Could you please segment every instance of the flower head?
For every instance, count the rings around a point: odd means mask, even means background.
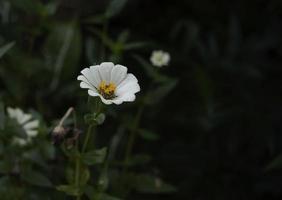
[[[123,102],[131,102],[135,100],[135,93],[140,92],[140,87],[137,80],[135,76],[131,73],[127,74],[127,67],[120,65],[115,65],[111,62],[104,62],[99,65],[91,66],[88,68],[83,69],[77,79],[81,81],[80,86],[82,88],[88,89],[88,94],[91,96],[97,96],[101,99],[104,104],[120,104]]]
[[[152,52],[150,59],[152,64],[157,67],[167,66],[168,65],[170,60],[170,56],[169,53],[165,52],[161,50],[156,50]]]
[[[32,120],[32,116],[33,115],[24,113],[21,109],[17,108],[12,108],[8,107],[7,109],[8,115],[11,119],[15,119],[21,127],[25,130],[27,137],[26,139],[17,137],[14,138],[13,141],[16,145],[17,144],[21,146],[25,146],[31,139],[33,137],[37,136],[38,132],[37,130],[39,126],[39,120]]]

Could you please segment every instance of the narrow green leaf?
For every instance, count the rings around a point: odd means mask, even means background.
[[[56,187],[57,190],[65,193],[68,195],[73,196],[78,196],[82,194],[81,190],[75,186],[73,185],[60,185]]]
[[[145,71],[147,75],[155,81],[158,82],[165,82],[169,80],[169,77],[163,75],[159,73],[155,67],[153,66],[146,60],[140,56],[138,55],[133,55],[133,59],[134,57],[140,65]]]
[[[281,169],[282,167],[282,155],[277,156],[275,159],[274,159],[266,166],[266,170],[268,170]]]
[[[115,16],[119,14],[122,10],[127,2],[127,0],[112,0],[109,5],[107,9],[105,14],[107,18],[110,18]]]
[[[15,42],[11,42],[5,45],[0,48],[0,58],[3,57],[4,54],[14,46]]]
[[[51,187],[52,185],[51,181],[44,175],[39,172],[34,171],[30,170],[27,170],[22,173],[22,179],[29,183],[33,185],[44,187]]]
[[[159,135],[149,130],[143,129],[139,129],[138,132],[141,137],[146,140],[153,141],[157,140],[159,139]]]
[[[82,155],[82,161],[87,165],[91,165],[103,163],[105,159],[107,152],[107,148],[101,148],[103,149],[89,151],[83,154]]]
[[[56,89],[60,81],[68,79],[73,76],[76,70],[78,62],[80,57],[81,47],[81,34],[78,26],[76,22],[70,23],[63,23],[55,24],[53,30],[48,37],[44,46],[45,61],[47,66],[51,66],[50,71],[53,71],[54,74],[50,83],[50,90]]]
[[[158,177],[152,176],[145,174],[140,174],[136,176],[135,184],[133,184],[133,186],[138,192],[147,193],[159,194],[162,193],[169,193],[177,191],[175,190],[177,189],[173,186],[165,182]]]
[[[142,165],[146,164],[151,161],[151,156],[144,154],[139,154],[132,157],[134,158],[131,158],[130,163],[132,165]]]
[[[0,130],[3,130],[5,125],[5,114],[4,105],[1,101],[0,104]]]
[[[121,200],[121,199],[110,195],[105,193],[101,193],[94,188],[95,187],[87,186],[85,190],[85,193],[90,200],[96,200],[97,198],[103,200]]]
[[[150,106],[151,105],[155,104],[159,102],[165,97],[174,89],[178,82],[178,80],[172,79],[164,83],[159,86],[154,90],[148,93],[146,104],[147,102]]]

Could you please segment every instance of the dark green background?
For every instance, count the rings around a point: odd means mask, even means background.
[[[279,163],[272,168],[267,166],[282,152],[282,34],[282,2],[278,0],[237,1],[179,0],[129,0],[119,15],[109,21],[109,34],[114,38],[125,29],[130,31],[130,41],[148,41],[151,46],[132,52],[125,52],[123,59],[131,71],[137,74],[141,87],[146,88],[149,80],[140,71],[131,57],[131,53],[138,53],[148,60],[153,49],[164,49],[171,54],[171,65],[161,70],[166,74],[179,80],[178,85],[163,101],[160,105],[146,109],[142,125],[159,133],[161,137],[155,142],[138,141],[134,148],[135,152],[145,152],[153,155],[153,160],[147,170],[159,175],[179,189],[176,193],[167,195],[151,195],[137,196],[141,199],[166,199],[223,200],[280,199],[282,195],[282,175]],[[2,99],[9,103],[26,107],[33,107],[42,112],[47,120],[58,117],[71,105],[81,104],[81,99],[67,91],[74,91],[70,87],[78,87],[77,81],[68,87],[62,86],[52,93],[44,94],[44,85],[48,80],[42,69],[27,73],[23,69],[20,71],[14,70],[17,81],[22,79],[21,73],[26,73],[24,77],[38,77],[28,81],[25,90],[40,91],[35,94],[27,92],[20,96],[14,95],[13,89],[22,91],[22,89],[8,88],[6,81],[0,80]],[[27,46],[29,37],[26,30],[32,27],[39,27],[42,32],[37,35],[30,57],[38,56],[50,27],[41,27],[34,14],[27,14],[19,9],[20,20],[1,28],[1,32],[6,41],[16,41],[23,51]],[[81,21],[104,11],[107,1],[77,0],[66,0],[61,2],[53,21],[68,21],[75,18],[79,21],[78,26],[82,34],[81,39],[85,46],[89,32]],[[80,67],[65,72],[76,76],[83,67],[89,65],[83,45],[78,62]],[[2,74],[7,72],[2,67]],[[21,61],[16,65],[21,67]],[[71,82],[70,78],[65,80]]]

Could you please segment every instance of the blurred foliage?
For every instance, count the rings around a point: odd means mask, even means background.
[[[54,191],[54,187],[68,179],[63,170],[66,164],[66,159],[60,149],[54,158],[53,146],[48,142],[47,133],[56,124],[52,119],[59,118],[69,106],[76,106],[77,112],[85,112],[87,108],[85,92],[79,89],[76,76],[83,67],[109,60],[123,64],[138,77],[142,90],[135,103],[121,106],[108,108],[107,125],[99,125],[96,143],[96,147],[108,146],[110,151],[109,158],[109,170],[99,178],[110,178],[108,186],[102,186],[103,193],[101,199],[116,199],[126,197],[130,199],[277,199],[282,198],[281,181],[281,141],[282,96],[281,69],[282,44],[281,15],[282,3],[276,0],[264,1],[237,1],[181,0],[172,2],[168,0],[130,0],[96,1],[90,0],[52,0],[1,0],[0,5],[0,100],[11,106],[20,106],[24,108],[35,108],[43,118],[40,137],[35,146],[21,150],[6,143],[0,145],[1,168],[0,191],[2,199],[63,199],[63,193]],[[149,63],[150,52],[155,49],[164,49],[171,53],[172,61],[169,67],[161,69],[153,68]],[[138,139],[133,146],[133,154],[127,163],[128,170],[122,174],[124,152],[128,135],[132,130],[137,133]],[[9,137],[19,132],[6,127],[5,107],[0,104],[0,131]],[[85,192],[90,199],[97,193],[97,189],[87,185]],[[99,167],[93,169],[97,175],[104,170]],[[91,159],[86,155],[86,163],[99,162]],[[13,173],[16,165],[23,173]],[[60,190],[68,191],[69,187],[61,185]],[[82,123],[83,119],[78,118],[78,125]],[[164,182],[160,177],[168,181],[172,186]],[[138,109],[142,111],[137,119]]]

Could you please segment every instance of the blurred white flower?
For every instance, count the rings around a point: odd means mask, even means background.
[[[167,66],[169,64],[170,60],[170,54],[161,50],[156,50],[154,51],[153,51],[151,55],[150,60],[153,65],[157,67]]]
[[[118,105],[124,102],[131,102],[135,100],[135,93],[140,92],[140,87],[137,80],[135,76],[131,73],[127,74],[127,67],[120,65],[115,65],[111,62],[104,62],[99,65],[91,66],[88,68],[86,68],[81,71],[82,75],[79,75],[77,79],[81,81],[80,87],[88,89],[88,94],[91,96],[99,96],[103,103],[108,105],[113,103]]]
[[[38,132],[37,130],[39,126],[39,120],[32,120],[32,116],[33,115],[24,113],[21,109],[17,108],[11,108],[9,107],[7,108],[8,116],[11,118],[16,120],[21,127],[25,130],[27,137],[27,138],[14,137],[13,142],[15,144],[17,144],[21,146],[25,146],[27,143],[31,141],[31,138],[37,136]]]
[[[13,144],[20,146],[26,146],[30,141],[30,139],[28,138],[26,139],[18,137],[14,137],[12,141]]]

